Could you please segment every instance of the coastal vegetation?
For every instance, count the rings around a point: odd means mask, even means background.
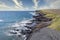
[[[48,26],[48,28],[55,29],[55,30],[59,30],[60,32],[60,16],[59,12],[58,14],[56,10],[55,12],[48,10],[41,10],[39,11],[43,13],[47,15],[44,15],[49,18],[52,18],[53,19],[51,25]]]

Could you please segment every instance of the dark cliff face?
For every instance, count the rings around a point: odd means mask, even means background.
[[[34,13],[36,13],[35,17],[34,15],[33,18],[35,18],[36,21],[47,22],[47,21],[51,21],[52,19],[53,18],[49,18],[44,15],[47,15],[43,13],[39,11]]]
[[[36,20],[34,20],[38,22],[38,25],[36,27],[38,27],[32,33],[28,39],[28,40],[60,40],[60,32],[53,29],[51,29],[47,27],[50,25],[53,19],[52,18],[53,16],[58,16],[53,14],[53,13],[52,16],[50,15],[51,18],[46,17],[45,15],[47,14],[41,15],[41,14],[43,14],[42,12],[39,11],[36,11],[36,14],[40,14],[36,16],[33,16]],[[58,17],[56,21],[60,19],[58,19],[59,17]],[[40,17],[39,15],[41,15]],[[58,23],[60,23],[58,22]]]
[[[34,18],[33,22],[34,20],[37,24],[35,27],[37,28],[33,29],[31,34],[28,38],[28,40],[30,40],[30,36],[33,40],[33,37],[31,36],[35,35],[33,33],[37,32],[41,29],[46,27],[51,24],[52,18],[45,17],[46,14],[41,13],[40,11],[36,11],[36,15],[32,17]]]

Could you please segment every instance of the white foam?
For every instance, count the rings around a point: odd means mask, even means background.
[[[9,29],[10,30],[6,32],[7,37],[8,36],[12,36],[17,35],[15,36],[21,35],[22,38],[23,36],[24,40],[28,39],[27,38],[26,35],[23,35],[20,33],[22,29],[24,30],[28,30],[28,28],[24,27],[24,26],[28,25],[25,23],[32,23],[31,20],[33,19],[29,19],[27,20],[23,20],[19,22],[14,23],[11,25],[9,26],[12,28],[17,27],[15,28],[20,30],[18,31],[17,31]],[[17,32],[17,34],[13,34],[9,33],[9,31],[12,32]]]
[[[13,34],[8,33],[10,32],[5,32],[4,31],[5,35],[9,36],[13,36]]]
[[[30,14],[34,16],[35,15],[37,14],[34,12],[30,12]]]
[[[2,19],[0,19],[0,22],[4,22],[4,20]]]
[[[23,20],[19,22],[14,23],[9,27],[18,27],[25,26],[27,22],[28,23],[33,23],[30,21],[31,19],[28,20]]]

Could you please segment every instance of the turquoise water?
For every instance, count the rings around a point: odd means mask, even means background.
[[[7,30],[9,29],[6,27],[10,26],[14,23],[19,22],[26,19],[31,19],[32,18],[32,14],[29,13],[34,11],[0,11],[0,40],[14,40],[18,39],[12,36],[7,36],[5,33],[6,29]]]

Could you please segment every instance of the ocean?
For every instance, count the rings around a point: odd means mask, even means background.
[[[0,40],[25,40],[23,38],[15,37],[17,36],[12,36],[7,33],[8,30],[10,30],[10,28],[16,27],[20,26],[20,24],[18,23],[23,22],[23,23],[27,20],[32,19],[33,15],[31,14],[35,11],[0,11]],[[18,24],[19,24],[19,25],[18,26]],[[21,27],[19,27],[19,28],[20,28]]]

